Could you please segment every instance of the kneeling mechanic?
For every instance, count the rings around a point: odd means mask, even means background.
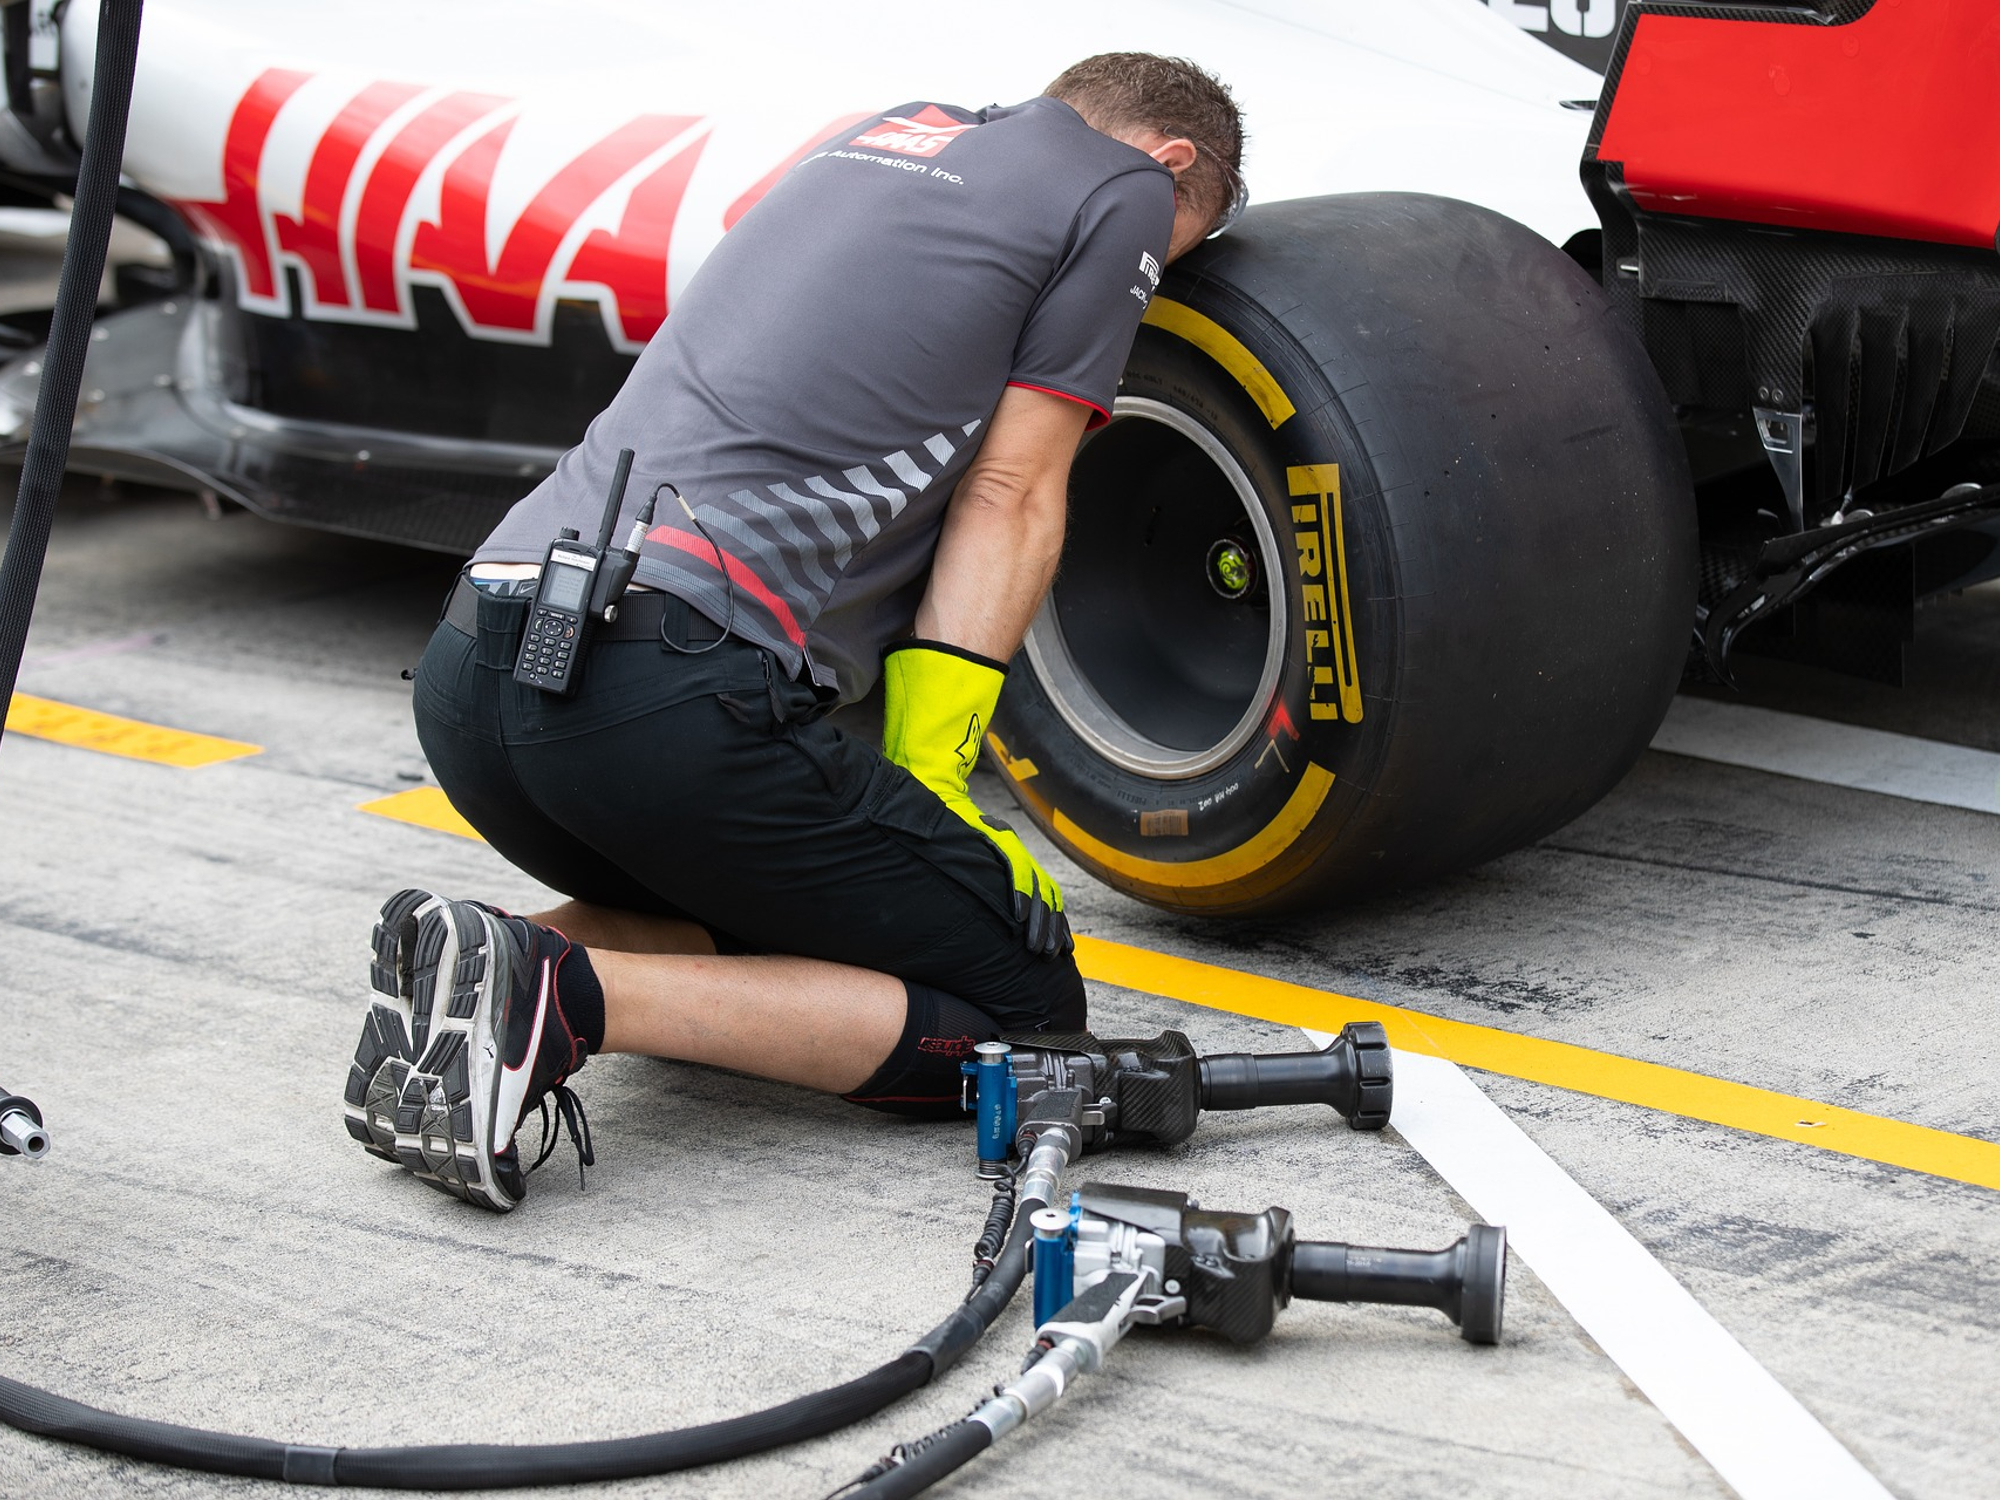
[[[906,1113],[956,1113],[960,1061],[974,1043],[1007,1032],[1084,1029],[1086,1003],[1058,887],[1007,825],[981,812],[965,790],[1011,658],[1049,587],[1062,548],[1070,460],[1087,426],[1103,423],[1160,268],[1241,211],[1240,122],[1226,88],[1192,63],[1112,53],[1077,64],[1026,104],[972,111],[920,101],[885,113],[809,152],[710,254],[585,440],[504,518],[458,583],[417,672],[414,711],[428,761],[453,804],[509,863],[570,899],[532,917],[412,889],[388,898],[374,933],[373,995],[345,1094],[347,1129],[369,1149],[467,1201],[505,1212],[526,1194],[516,1130],[539,1110],[545,1159],[558,1140],[551,1104],[587,1164],[590,1134],[568,1080],[593,1053],[636,1052],[731,1068]],[[542,557],[560,527],[594,535],[621,449],[637,453],[617,536],[652,494],[687,497],[660,506],[615,623],[596,628],[573,696],[546,694],[512,676]],[[824,714],[865,695],[881,677],[886,701],[883,750],[844,734]]]

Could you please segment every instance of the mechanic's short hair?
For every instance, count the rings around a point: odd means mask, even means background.
[[[1218,216],[1232,204],[1239,186],[1243,133],[1240,111],[1230,91],[1218,78],[1190,60],[1146,53],[1122,52],[1095,55],[1074,64],[1048,85],[1043,94],[1067,102],[1096,128],[1114,134],[1134,128],[1155,129],[1170,137],[1186,137],[1197,147],[1198,159],[1181,178],[1182,189],[1198,207]]]

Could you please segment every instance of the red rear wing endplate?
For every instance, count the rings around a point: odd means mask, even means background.
[[[1862,15],[1838,25],[1750,18],[1767,7],[1740,6],[1701,16],[1690,5],[1640,9],[1613,69],[1614,91],[1592,156],[1623,165],[1623,183],[1634,206],[1648,211],[1968,246],[1995,247],[2000,223],[2000,7],[1991,0],[1877,0]]]

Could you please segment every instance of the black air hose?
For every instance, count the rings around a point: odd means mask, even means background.
[[[115,210],[141,20],[142,0],[101,0],[92,104],[40,384],[5,555],[0,564],[0,706],[9,703],[16,683],[70,449],[71,432]]]
[[[742,1457],[841,1429],[881,1410],[929,1381],[933,1367],[929,1354],[913,1349],[855,1380],[754,1413],[674,1431],[625,1438],[541,1445],[462,1444],[377,1448],[342,1448],[289,1444],[113,1414],[0,1377],[0,1417],[23,1430],[174,1467],[308,1484],[436,1490],[516,1487],[611,1480],[657,1474]]]
[[[987,1219],[973,1252],[974,1266],[972,1287],[967,1294],[969,1299],[988,1277],[1004,1244],[1009,1226],[1013,1222],[1018,1178],[1018,1172],[1008,1172],[994,1182],[994,1193]]]
[[[627,1438],[542,1445],[456,1444],[364,1449],[292,1444],[113,1414],[0,1376],[0,1420],[26,1431],[170,1466],[306,1484],[435,1490],[521,1487],[642,1477],[747,1456],[851,1426],[926,1384],[976,1344],[1025,1280],[1031,1212],[1044,1204],[1032,1197],[1024,1202],[989,1278],[941,1324],[895,1359],[849,1382],[754,1413],[683,1429]]]
[[[965,1465],[994,1442],[992,1429],[967,1417],[912,1445],[891,1467],[877,1467],[854,1486],[838,1494],[841,1500],[910,1500]]]
[[[992,1430],[965,1418],[932,1435],[890,1467],[875,1466],[855,1484],[834,1492],[844,1500],[904,1500],[925,1490],[972,1459],[993,1442]],[[1032,1196],[1021,1203],[1006,1246],[991,1275],[962,1308],[984,1329],[996,1318],[1025,1278],[1033,1212],[1048,1205]]]
[[[1025,1280],[1029,1259],[1029,1245],[1033,1234],[1031,1221],[1034,1211],[1050,1206],[1035,1194],[1020,1200],[1003,1248],[991,1272],[967,1300],[959,1312],[977,1319],[982,1332],[994,1322]]]

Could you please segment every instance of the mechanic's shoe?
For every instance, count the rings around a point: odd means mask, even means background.
[[[376,994],[365,1020],[344,1094],[344,1115],[347,1132],[373,1154],[396,1163],[394,1113],[410,1068],[428,1035],[435,993],[438,952],[430,951],[427,965],[420,956],[420,915],[445,905],[443,898],[421,889],[405,889],[386,900],[372,934],[371,985]]]
[[[430,1015],[427,1044],[405,1080],[395,1112],[394,1152],[403,1165],[436,1188],[498,1212],[510,1211],[527,1193],[515,1135],[528,1110],[539,1106],[543,1120],[542,1151],[531,1169],[547,1159],[558,1141],[547,1117],[550,1098],[579,1153],[579,1169],[594,1162],[588,1127],[574,1093],[563,1082],[586,1059],[588,1048],[571,1030],[557,997],[560,965],[573,946],[560,933],[516,917],[502,917],[472,902],[448,902],[420,913],[415,945],[418,971],[432,953],[442,1002]]]

